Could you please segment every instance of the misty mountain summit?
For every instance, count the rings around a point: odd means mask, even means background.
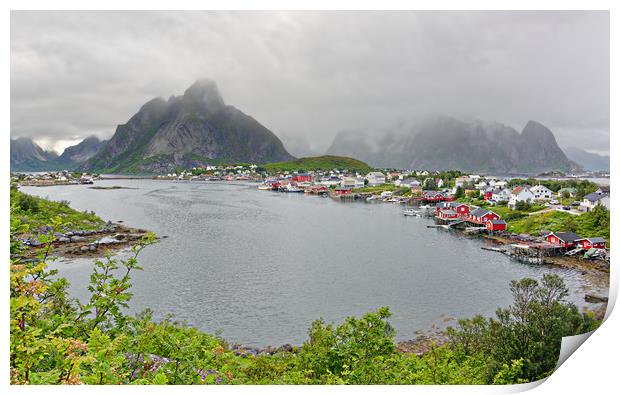
[[[87,171],[135,173],[160,173],[173,171],[178,167],[186,168],[216,163],[221,161],[263,163],[294,159],[286,150],[277,136],[254,119],[231,105],[225,103],[214,81],[202,78],[193,84],[180,96],[172,96],[167,101],[161,98],[156,98],[144,104],[136,114],[125,124],[118,126],[114,135],[96,155],[84,163],[80,168]]]
[[[354,155],[374,166],[433,170],[449,170],[453,169],[489,173],[522,173],[535,174],[547,171],[558,171],[569,172],[580,167],[569,159],[558,145],[552,132],[545,126],[535,121],[529,121],[520,133],[513,128],[498,122],[486,122],[480,121],[466,122],[447,116],[433,116],[411,125],[397,133],[388,132],[391,149],[384,149],[385,145],[380,138],[375,144],[352,144],[352,133],[337,136],[328,152],[337,155]]]

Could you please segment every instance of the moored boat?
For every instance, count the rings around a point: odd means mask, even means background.
[[[417,211],[413,209],[410,208],[408,209],[403,210],[403,215],[406,216],[420,216],[420,213]]]

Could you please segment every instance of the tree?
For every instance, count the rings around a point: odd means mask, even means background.
[[[499,308],[496,313],[496,318],[486,319],[482,317],[460,320],[457,328],[449,328],[448,332],[451,347],[456,350],[460,350],[467,355],[475,355],[479,353],[489,356],[487,383],[497,383],[534,381],[545,377],[553,371],[558,359],[562,337],[590,331],[596,328],[598,323],[592,314],[581,314],[575,305],[565,302],[568,290],[560,276],[546,274],[540,282],[530,278],[512,281],[510,287],[513,297],[513,304],[506,308]]]
[[[464,191],[462,187],[460,186],[459,185],[456,189],[455,193],[454,195],[456,199],[458,199],[464,197]]]
[[[428,190],[433,190],[437,188],[437,186],[434,179],[429,177],[430,178],[426,178],[423,183],[423,187]]]
[[[300,355],[301,368],[311,373],[313,377],[325,380],[332,376],[345,377],[347,384],[366,384],[377,383],[387,358],[395,352],[395,345],[393,341],[395,331],[386,320],[392,315],[386,306],[373,313],[365,314],[362,318],[348,317],[344,323],[334,328],[333,324],[327,324],[322,320],[318,320],[313,323],[309,333],[310,339],[303,346]]]
[[[564,226],[564,230],[570,232],[576,232],[578,229],[578,224],[574,217],[571,215],[565,219],[563,226]]]
[[[543,276],[541,283],[533,279],[528,278],[517,281],[512,281],[510,286],[514,301],[512,306],[497,311],[497,320],[491,320],[491,333],[495,343],[492,352],[498,370],[504,363],[509,365],[518,359],[523,361],[523,372],[520,378],[530,381],[538,380],[547,376],[553,371],[558,359],[562,337],[577,333],[581,333],[594,329],[594,320],[592,316],[580,313],[575,305],[565,302],[568,290],[560,276],[547,274]]]

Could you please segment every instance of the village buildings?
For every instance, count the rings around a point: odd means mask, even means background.
[[[530,190],[534,196],[534,200],[552,200],[554,197],[555,193],[543,185],[537,185],[530,188]]]
[[[386,180],[386,176],[383,173],[379,172],[371,172],[366,175],[365,179],[367,182],[369,187],[370,186],[376,186],[380,185],[385,184]]]
[[[511,193],[508,204],[509,208],[515,209],[518,202],[530,202],[534,199],[534,195],[528,186],[521,185],[514,188]]]
[[[589,194],[584,197],[580,205],[580,209],[587,212],[593,210],[597,206],[602,206],[609,210],[610,208],[610,198],[609,194],[601,191],[597,191]]]

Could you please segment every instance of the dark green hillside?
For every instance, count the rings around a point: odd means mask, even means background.
[[[299,171],[330,170],[337,169],[353,171],[353,172],[366,173],[372,171],[372,168],[367,164],[359,160],[351,158],[339,156],[331,156],[328,155],[324,156],[302,158],[286,162],[271,163],[264,166],[269,172],[284,171],[294,172]]]

